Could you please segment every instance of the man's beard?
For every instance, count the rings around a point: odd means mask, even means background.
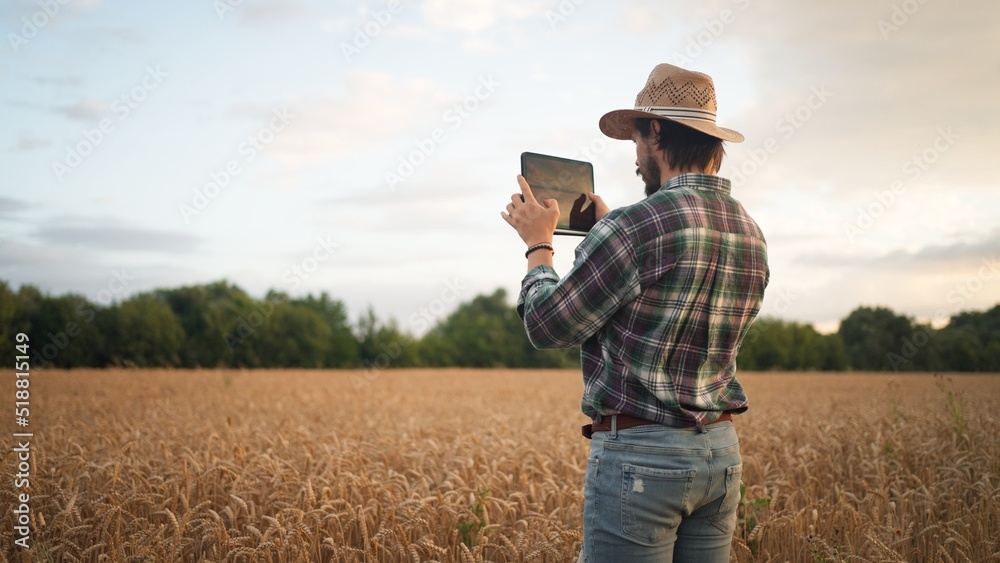
[[[646,166],[640,166],[636,171],[636,175],[641,177],[645,186],[645,194],[647,197],[657,192],[661,186],[659,182],[661,171],[657,161],[652,156],[648,156],[643,163]]]

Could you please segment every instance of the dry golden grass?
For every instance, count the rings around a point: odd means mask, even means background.
[[[27,553],[12,546],[14,454],[5,448],[0,496],[0,561],[573,561],[579,549],[582,487],[588,444],[579,434],[581,377],[575,372],[476,370],[349,372],[263,371],[109,371],[36,372],[31,388],[33,548]],[[735,419],[743,446],[746,490],[732,556],[733,561],[1000,561],[1000,376],[757,374],[741,375],[752,401],[751,411]],[[15,428],[4,419],[8,438]]]

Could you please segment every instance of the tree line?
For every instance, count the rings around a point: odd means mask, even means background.
[[[109,305],[97,305],[78,293],[51,297],[30,284],[15,290],[0,280],[0,342],[11,342],[18,331],[29,335],[33,367],[80,367],[135,366],[139,367],[344,368],[446,367],[579,368],[579,350],[537,350],[529,343],[522,324],[504,289],[463,302],[420,337],[401,329],[395,319],[380,320],[371,308],[352,322],[343,303],[324,293],[296,298],[272,290],[259,300],[227,281],[146,292]],[[1000,308],[999,304],[986,312],[963,312],[952,317],[946,326],[936,329],[882,307],[859,307],[842,320],[836,333],[820,334],[811,325],[768,317],[759,318],[749,330],[737,359],[740,370],[1000,371]]]

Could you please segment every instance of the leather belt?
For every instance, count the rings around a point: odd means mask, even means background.
[[[654,422],[624,414],[617,415],[605,415],[600,422],[584,425],[582,431],[584,437],[590,439],[594,432],[609,431],[612,429],[612,416],[617,417],[616,429],[620,430],[645,425],[660,424]],[[726,421],[732,421],[733,418],[731,413],[725,412],[717,419],[709,424],[713,424]]]

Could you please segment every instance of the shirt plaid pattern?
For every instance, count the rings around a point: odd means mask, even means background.
[[[539,348],[562,348],[580,344],[584,379],[583,412],[592,418],[614,414],[625,414],[672,426],[702,425],[713,421],[725,411],[744,412],[749,402],[736,376],[736,358],[743,338],[759,310],[769,275],[765,240],[758,226],[732,195],[730,180],[703,174],[683,174],[668,181],[661,189],[637,204],[610,211],[577,246],[573,268],[561,279],[551,266],[534,267],[523,279],[517,307],[532,344]]]

